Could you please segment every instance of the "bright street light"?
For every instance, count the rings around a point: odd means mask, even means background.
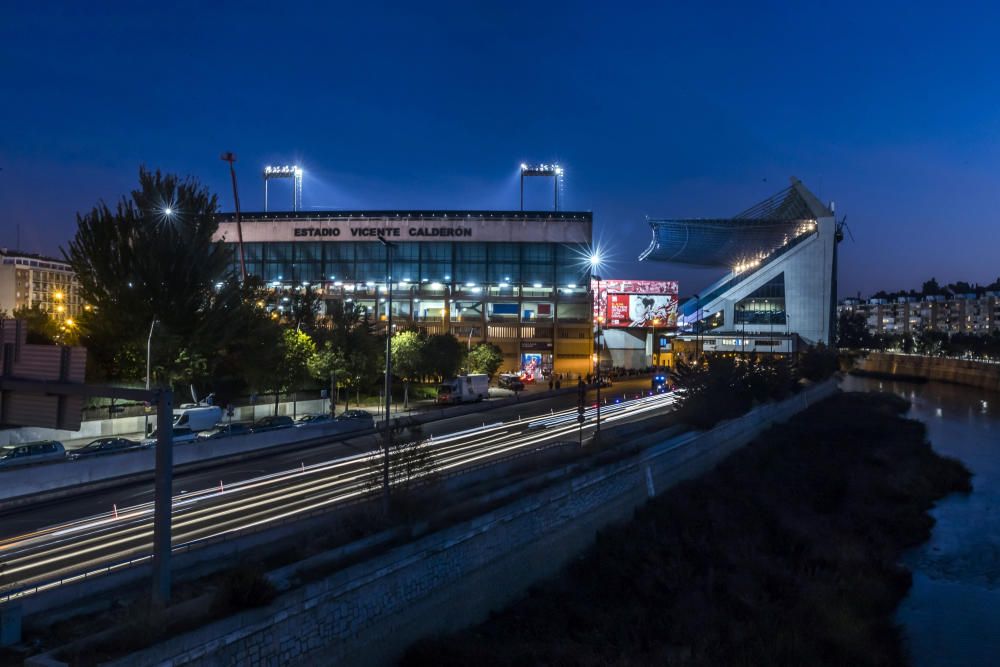
[[[163,211],[164,215],[169,216],[173,215],[173,209],[169,207],[165,207]]]

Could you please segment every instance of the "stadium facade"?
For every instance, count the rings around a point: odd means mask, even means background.
[[[327,303],[336,300],[358,304],[378,322],[386,321],[386,247],[379,239],[390,242],[393,330],[419,329],[430,334],[450,332],[468,345],[487,340],[504,351],[504,370],[536,369],[574,376],[590,373],[593,344],[589,293],[592,214],[585,212],[477,211],[299,211],[245,214],[241,215],[246,270],[276,288],[297,289],[309,284]],[[233,214],[220,215],[216,238],[234,245],[234,261],[238,271],[237,228]]]
[[[657,261],[728,269],[723,277],[680,305],[678,324],[686,340],[696,340],[701,351],[713,352],[792,353],[800,342],[829,344],[834,338],[836,306],[836,251],[840,236],[832,206],[823,205],[799,180],[793,178],[788,188],[733,217],[714,219],[666,219],[648,220],[654,238],[639,260]]]

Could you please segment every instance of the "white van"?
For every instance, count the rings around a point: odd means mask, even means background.
[[[468,374],[447,380],[438,387],[437,403],[448,404],[466,402],[476,402],[485,399],[488,395],[488,387],[489,379],[487,374]]]
[[[188,407],[180,409],[174,411],[174,419],[173,424],[175,431],[180,428],[187,428],[195,432],[206,430],[214,428],[216,424],[222,421],[222,409],[218,406],[199,406],[195,407]]]

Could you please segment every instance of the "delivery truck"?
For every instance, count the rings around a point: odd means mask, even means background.
[[[468,374],[459,376],[444,381],[438,388],[437,402],[443,404],[450,404],[466,402],[478,402],[488,397],[488,374]]]

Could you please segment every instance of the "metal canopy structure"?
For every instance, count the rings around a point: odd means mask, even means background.
[[[789,187],[730,218],[707,219],[652,219],[648,221],[653,233],[651,245],[640,255],[640,260],[664,261],[703,266],[732,268],[757,262],[806,234],[815,232],[817,218],[833,215],[794,177]]]

